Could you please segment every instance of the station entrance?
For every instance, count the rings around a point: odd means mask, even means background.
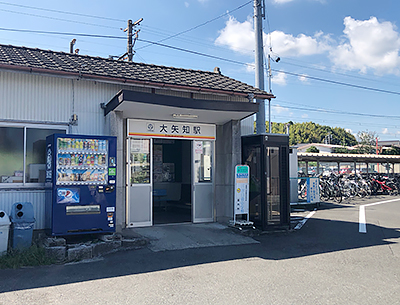
[[[213,176],[215,164],[215,125],[172,122],[164,121],[129,120],[127,143],[127,179],[128,183],[126,192],[127,202],[127,227],[136,227],[193,222],[214,222],[214,191],[215,185]],[[163,133],[154,131],[163,130]]]
[[[191,175],[192,166],[191,157],[191,141],[187,140],[163,139],[154,139],[153,144],[153,224],[183,223],[192,221]]]

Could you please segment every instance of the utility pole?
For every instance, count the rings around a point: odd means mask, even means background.
[[[262,20],[265,16],[263,10],[265,6],[263,8],[263,0],[254,0],[254,21],[255,43],[255,87],[259,89],[264,90],[264,74],[263,51],[263,37]],[[259,109],[256,115],[256,131],[258,135],[266,132],[265,124],[265,100],[261,99],[255,99],[259,104]],[[268,132],[271,132],[270,128]]]
[[[128,61],[130,62],[134,59],[133,58],[134,53],[133,48],[137,39],[138,39],[138,34],[140,31],[140,29],[135,31],[133,34],[133,28],[138,25],[139,25],[142,20],[143,22],[143,18],[140,18],[140,19],[136,21],[133,24],[132,20],[128,20],[127,28],[126,28],[122,31],[127,32],[128,43],[127,41],[127,52],[123,54],[123,55],[119,57],[119,60],[124,59],[126,55],[128,57]],[[135,36],[135,38],[133,41],[133,36]]]
[[[128,42],[127,49],[128,61],[130,61],[131,62],[133,58],[133,46],[132,41],[133,33],[132,35],[133,29],[132,20],[128,20],[128,28],[127,26],[128,34]]]

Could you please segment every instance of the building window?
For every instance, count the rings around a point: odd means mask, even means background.
[[[212,161],[213,153],[213,141],[194,141],[195,149],[194,153],[195,165],[195,182],[197,183],[208,182],[212,182],[212,173],[213,159]]]
[[[46,137],[54,133],[66,134],[66,128],[61,127],[56,129],[48,126],[39,127],[27,126],[0,126],[0,184],[10,186],[10,184],[20,184],[45,183],[45,157]]]

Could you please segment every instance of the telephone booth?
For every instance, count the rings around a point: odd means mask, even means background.
[[[256,227],[262,230],[287,229],[290,227],[290,205],[289,174],[289,136],[280,134],[257,134],[257,135],[242,136],[242,163],[250,166],[250,181],[249,204],[250,221],[253,221]]]

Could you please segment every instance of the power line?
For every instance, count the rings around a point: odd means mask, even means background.
[[[301,110],[317,112],[331,113],[335,114],[350,115],[367,117],[380,118],[391,119],[400,120],[400,116],[381,115],[373,114],[360,113],[341,111],[335,110],[331,110],[320,108],[311,108],[301,107],[285,106],[285,108],[293,109],[297,110]]]
[[[66,22],[77,23],[81,24],[86,25],[101,27],[105,28],[116,29],[116,27],[112,27],[99,24],[95,24],[86,22],[77,21],[66,19],[54,17],[52,17],[27,13],[12,11],[13,10],[0,9],[0,11],[4,11],[5,12],[19,14],[35,17],[48,19],[53,20],[62,21]]]
[[[90,34],[76,33],[60,32],[44,31],[32,30],[22,29],[18,29],[0,28],[0,30],[6,31],[31,33],[42,34],[58,35],[75,36],[90,37],[97,38],[101,38],[118,39],[122,39],[126,40],[126,37],[118,36],[106,35]]]
[[[165,38],[158,41],[158,43],[159,43],[186,33],[191,31],[208,24],[214,21],[226,16],[231,13],[242,8],[247,5],[253,2],[252,0],[249,1],[239,6],[232,10],[228,11],[227,12],[209,20],[202,23],[198,25],[188,29],[175,34],[169,36]],[[136,49],[139,50],[145,48],[153,44],[150,43],[149,44]]]
[[[97,16],[85,14],[69,12],[67,11],[62,11],[51,9],[42,8],[23,5],[11,3],[0,1],[0,4],[18,7],[31,9],[58,13],[63,14],[73,15],[76,16],[94,18],[104,20],[114,21],[121,22],[126,22],[126,20],[117,19],[106,17]]]
[[[394,85],[394,84],[387,82],[360,76],[346,74],[346,73],[337,72],[333,72],[333,71],[320,68],[313,67],[307,66],[302,65],[289,62],[286,62],[287,59],[284,59],[284,61],[281,57],[280,64],[284,64],[299,67],[309,69],[326,73],[334,74],[335,75],[339,75],[352,78],[363,80],[378,82],[388,84]]]
[[[400,92],[386,90],[375,88],[364,86],[357,85],[353,84],[331,80],[315,77],[310,76],[302,74],[295,73],[281,70],[271,69],[272,71],[285,74],[299,77],[303,77],[309,79],[325,82],[333,84],[346,86],[361,89],[390,94],[400,95]]]
[[[171,49],[193,54],[205,57],[221,60],[227,62],[233,63],[241,65],[249,65],[247,64],[242,62],[221,57],[207,54],[205,53],[194,51],[178,47],[168,45],[157,42],[154,42],[147,40],[139,38],[138,41],[142,41],[147,43],[164,47]]]
[[[377,92],[391,94],[400,95],[400,92],[386,90],[364,86],[357,85],[348,83],[315,77],[281,70],[271,69],[272,71],[286,74],[298,77],[303,77],[305,78],[332,84],[345,86],[354,88],[367,90]],[[147,40],[139,38],[138,41],[142,41],[151,44],[161,46],[167,48],[184,52],[196,55],[219,60],[240,65],[251,66],[252,64],[242,62],[225,58],[204,53],[181,48]],[[121,39],[126,39],[126,37],[106,35],[85,34],[79,33],[70,33],[56,32],[14,29],[0,28],[0,30],[18,32],[22,32],[42,34],[61,35],[77,36],[98,38]]]
[[[374,126],[382,128],[384,127],[387,128],[387,127],[394,128],[398,128],[398,125],[388,124],[383,124],[367,122],[349,121],[345,121],[334,119],[336,120],[324,119],[316,117],[308,117],[302,118],[300,117],[295,119],[291,116],[272,115],[273,119],[277,119],[277,118],[285,120],[284,124],[288,121],[301,122],[311,122],[311,120],[313,120],[312,122],[317,124],[329,126],[325,124],[330,122],[335,124],[340,123],[346,123],[347,126],[366,127]],[[331,127],[334,128],[336,127]],[[339,127],[342,128],[344,127]]]

